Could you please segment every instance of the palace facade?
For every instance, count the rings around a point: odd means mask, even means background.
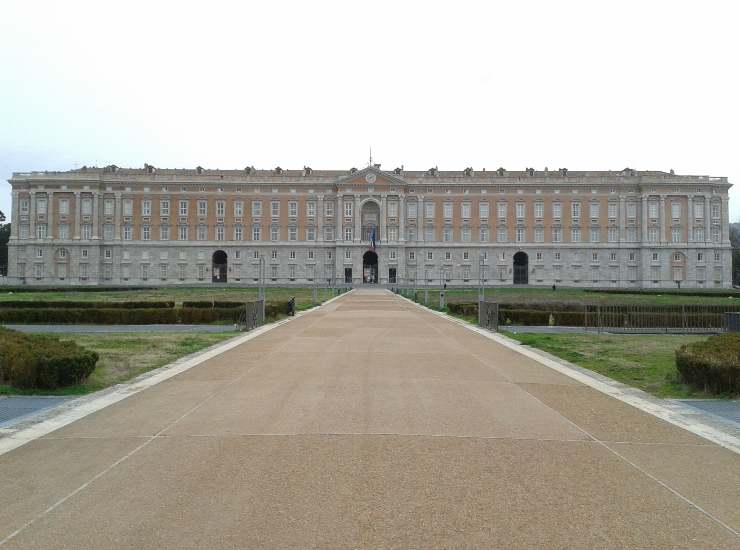
[[[12,179],[12,235],[9,244],[8,282],[33,285],[100,285],[255,284],[260,283],[307,285],[311,283],[477,285],[521,285],[646,288],[722,288],[731,286],[731,254],[729,234],[727,178],[628,169],[616,171],[523,170],[406,171],[403,167],[385,171],[376,164],[363,169],[335,170],[255,170],[158,169],[146,164],[144,169],[86,168],[64,172],[14,173]]]

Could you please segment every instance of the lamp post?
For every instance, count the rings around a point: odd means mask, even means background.
[[[258,267],[259,271],[260,284],[258,292],[258,298],[262,304],[262,320],[264,323],[265,315],[265,305],[266,299],[265,284],[265,269],[266,269],[264,256],[261,253],[259,256],[259,263]]]

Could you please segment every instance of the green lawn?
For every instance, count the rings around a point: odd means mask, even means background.
[[[179,358],[240,334],[233,332],[213,333],[149,333],[97,334],[72,334],[60,336],[61,340],[73,340],[86,348],[98,352],[100,358],[93,373],[84,383],[55,390],[19,390],[6,385],[0,385],[0,394],[65,395],[77,395],[96,391],[115,384],[129,380],[140,374],[165,365]]]
[[[599,334],[551,334],[515,333],[503,332],[508,336],[530,346],[541,349],[577,365],[599,373],[630,386],[638,388],[659,397],[684,398],[715,397],[685,386],[678,381],[678,374],[675,364],[675,352],[681,345],[706,339],[706,336],[686,335],[621,335]]]
[[[691,296],[679,294],[611,294],[592,291],[588,289],[559,288],[554,291],[550,288],[500,288],[486,287],[486,299],[517,303],[571,302],[613,304],[630,304],[663,305],[677,304],[736,305],[740,306],[740,297],[735,297],[715,291],[709,291],[701,296]],[[450,289],[446,291],[447,300],[456,302],[467,301],[477,301],[478,289]],[[438,300],[439,286],[429,287],[430,299],[434,298]]]
[[[0,301],[107,301],[114,302],[137,301],[175,301],[178,305],[185,301],[205,301],[209,300],[226,301],[248,301],[257,299],[258,292],[257,288],[219,287],[180,287],[122,290],[79,291],[72,288],[68,290],[40,291],[3,291],[0,286]],[[304,309],[313,305],[311,288],[300,287],[292,288],[266,288],[266,301],[283,301],[296,297],[296,304],[299,309]],[[319,302],[331,296],[321,287],[318,291]]]

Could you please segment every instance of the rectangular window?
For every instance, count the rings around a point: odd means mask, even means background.
[[[288,228],[288,240],[291,241],[296,241],[297,239],[297,227],[293,226],[292,226]]]
[[[554,253],[553,257],[555,261],[560,261],[561,259],[561,253],[559,252],[554,252]]]
[[[183,241],[187,241],[188,239],[188,226],[180,225],[178,229],[178,236],[179,240]]]
[[[179,264],[178,269],[178,279],[182,281],[186,279],[186,264]]]
[[[38,224],[36,227],[36,238],[39,239],[43,239],[47,238],[47,228],[46,224]]]
[[[497,242],[506,242],[507,240],[507,230],[504,228],[500,228],[498,229],[497,230]]]
[[[626,208],[627,218],[632,220],[636,218],[637,207],[636,206],[636,202],[632,201],[626,203]]]
[[[329,241],[333,241],[335,238],[334,232],[334,228],[332,227],[325,227],[324,230],[324,240]]]
[[[580,229],[574,227],[571,231],[571,242],[576,243],[580,242],[581,240],[581,233]]]
[[[389,229],[388,227],[388,239],[391,241],[396,241],[398,238],[398,228],[394,227],[390,227]]]
[[[344,216],[347,217],[352,217],[353,210],[353,206],[352,202],[345,201],[344,204]]]
[[[306,204],[306,215],[309,217],[315,217],[316,215],[316,202],[314,201],[307,201]]]
[[[700,242],[704,242],[705,240],[705,231],[703,227],[698,227],[694,228],[694,240]]]
[[[169,216],[170,214],[170,201],[167,199],[162,199],[164,200],[160,200],[160,216]]]
[[[497,217],[500,218],[506,218],[507,216],[507,203],[505,202],[498,202],[497,205]]]
[[[608,230],[608,241],[611,242],[617,242],[619,239],[619,232],[618,228],[614,227],[609,227]]]
[[[297,217],[298,213],[298,203],[295,201],[289,201],[288,204],[288,213],[289,217]]]
[[[217,241],[221,241],[225,240],[225,229],[223,225],[217,225],[216,228],[216,239]]]
[[[704,218],[704,203],[702,202],[695,202],[694,205],[694,217],[698,219]]]
[[[468,251],[464,251],[463,254],[463,259],[464,261],[468,261],[469,259],[469,253]]]
[[[220,200],[216,201],[216,216],[219,217],[224,217],[225,215],[225,201],[223,200]]]
[[[590,212],[590,218],[595,219],[599,218],[600,216],[600,204],[597,202],[591,202],[589,206]]]
[[[481,228],[479,238],[480,236],[480,242],[488,242],[490,237],[489,229],[485,228]]]
[[[711,231],[712,242],[717,243],[721,242],[720,241],[720,231],[719,227],[713,227]]]
[[[188,214],[188,201],[186,200],[180,200],[179,203],[179,215],[182,216],[187,216]]]
[[[425,234],[425,241],[434,241],[435,239],[435,234],[434,227],[430,226],[426,226],[424,230]]]
[[[535,218],[536,218],[540,219],[544,217],[544,203],[542,202],[535,202],[534,207],[534,212]]]
[[[572,201],[574,202],[571,202],[571,218],[574,219],[580,219],[581,215],[581,203],[576,201]]]
[[[408,258],[410,260],[415,260],[415,251],[409,251]]]
[[[657,227],[649,227],[648,230],[648,241],[653,243],[658,242],[658,237],[659,233]]]
[[[129,225],[124,225],[122,228],[122,234],[123,240],[132,240],[132,227]],[[83,228],[84,230],[84,225]]]
[[[203,225],[198,225],[197,230],[197,240],[202,241],[208,240],[207,239],[207,226]]]
[[[290,250],[292,251],[289,251],[289,259],[294,260],[296,259],[296,254],[294,250]]]
[[[262,214],[262,201],[258,200],[254,200],[256,201],[252,201],[252,216],[255,217],[260,217]]]
[[[721,260],[721,256],[719,252],[715,252],[714,255],[714,260],[715,262],[719,262]]]
[[[160,240],[165,241],[169,240],[170,238],[170,227],[167,225],[161,225],[160,228]]]
[[[677,201],[672,201],[671,204],[671,217],[674,219],[680,219],[681,215],[681,203]]]
[[[332,201],[327,201],[324,206],[325,212],[326,217],[330,217],[334,216],[334,202]]]
[[[453,215],[453,207],[452,203],[446,201],[443,205],[443,210],[444,218],[447,219],[452,219]]]
[[[280,239],[280,226],[276,225],[272,225],[270,228],[270,240],[273,241],[279,241]]]
[[[654,201],[650,201],[648,204],[648,217],[652,219],[657,219],[658,217],[658,203]]]
[[[433,259],[433,253],[432,251],[428,251],[427,254],[427,261],[432,261]]]
[[[206,265],[204,264],[199,264],[198,267],[198,280],[203,280],[205,279],[206,271]]]
[[[713,203],[711,206],[711,216],[713,220],[718,220],[720,217],[720,204],[718,203]]]
[[[562,240],[562,230],[559,228],[553,228],[552,231],[552,242],[557,243],[561,242]]]
[[[407,215],[408,219],[416,219],[417,217],[417,204],[415,203],[409,203],[407,206]]]
[[[123,216],[129,217],[133,215],[133,199],[123,199]],[[85,215],[86,205],[90,205],[90,199],[83,199],[82,204],[82,211]]]
[[[424,203],[425,211],[425,217],[428,218],[434,218],[435,214],[435,204],[429,201]]]
[[[149,264],[143,264],[141,265],[142,273],[142,280],[148,280],[149,276]]]
[[[627,230],[627,241],[630,242],[637,242],[637,228],[635,227],[628,227]]]
[[[83,198],[81,206],[81,210],[83,215],[92,215],[92,204],[93,202],[91,198]],[[133,207],[133,201],[128,198],[129,211],[132,211]],[[133,215],[131,214],[123,214],[126,215]]]
[[[142,208],[141,215],[144,216],[151,216],[151,207],[152,205],[151,200],[145,199],[146,200],[142,200],[141,207]]]
[[[443,241],[446,242],[451,242],[452,240],[452,228],[450,227],[444,227],[443,230]]]
[[[590,233],[590,241],[593,243],[598,243],[600,240],[600,229],[598,228],[591,228]]]
[[[544,228],[542,227],[536,227],[534,233],[535,242],[541,243],[544,242]]]
[[[671,239],[673,243],[677,243],[681,242],[681,232],[680,228],[672,228],[671,233]]]
[[[160,264],[160,278],[163,280],[167,279],[167,271],[168,265],[166,264]]]
[[[553,218],[559,220],[562,216],[562,203],[558,202],[553,202],[552,207],[553,212],[552,214]]]
[[[280,201],[274,201],[271,201],[271,216],[274,217],[279,217],[280,213]]]
[[[62,215],[68,215],[69,213],[69,200],[67,199],[60,199],[59,202],[59,213]]]
[[[47,212],[47,200],[45,197],[41,197],[36,199],[36,204],[37,214],[45,215]]]
[[[315,227],[307,227],[306,230],[306,240],[309,241],[315,241],[316,239],[316,231]]]
[[[485,202],[481,202],[480,204],[479,202],[479,217],[482,219],[487,219],[489,216],[489,203]]]
[[[237,201],[233,203],[234,213],[234,217],[240,218],[243,217],[244,213],[244,205],[243,201]]]
[[[461,241],[466,243],[471,241],[471,231],[470,227],[463,227],[461,231]]]
[[[70,239],[69,238],[69,225],[67,224],[60,224],[58,227],[58,238],[64,240]]]
[[[20,202],[20,210],[21,214],[28,214],[29,212],[29,199],[25,198],[21,198],[19,202]]]
[[[344,230],[344,240],[347,241],[352,241],[353,239],[353,231],[352,227],[345,227]]]
[[[205,200],[198,200],[197,203],[197,215],[200,216],[207,216],[207,201]]]
[[[464,219],[469,219],[470,217],[470,203],[462,203],[461,206],[461,217]]]
[[[141,235],[142,240],[150,240],[150,226],[148,225],[143,225],[141,229],[142,230]]]
[[[525,217],[525,203],[521,202],[517,202],[515,207],[516,213],[516,218],[519,219],[524,219]]]
[[[618,203],[614,202],[609,202],[608,205],[608,217],[611,219],[616,219],[618,215],[617,213],[618,211]]]
[[[261,226],[259,225],[254,225],[252,229],[252,240],[255,241],[260,241],[261,239]]]
[[[523,228],[517,228],[516,231],[516,242],[520,243],[525,241],[525,229]]]
[[[450,251],[446,251],[445,254],[445,261],[451,261],[452,258],[451,253]]]

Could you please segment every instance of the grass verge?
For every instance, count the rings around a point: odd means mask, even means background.
[[[213,333],[153,333],[149,334],[129,333],[107,334],[72,334],[59,336],[63,340],[72,340],[86,348],[98,352],[100,358],[95,369],[85,382],[55,390],[21,390],[5,385],[0,385],[0,394],[11,395],[80,395],[99,390],[118,383],[124,382],[150,370],[158,368],[174,361],[179,358],[203,349],[239,334],[232,331]]]

